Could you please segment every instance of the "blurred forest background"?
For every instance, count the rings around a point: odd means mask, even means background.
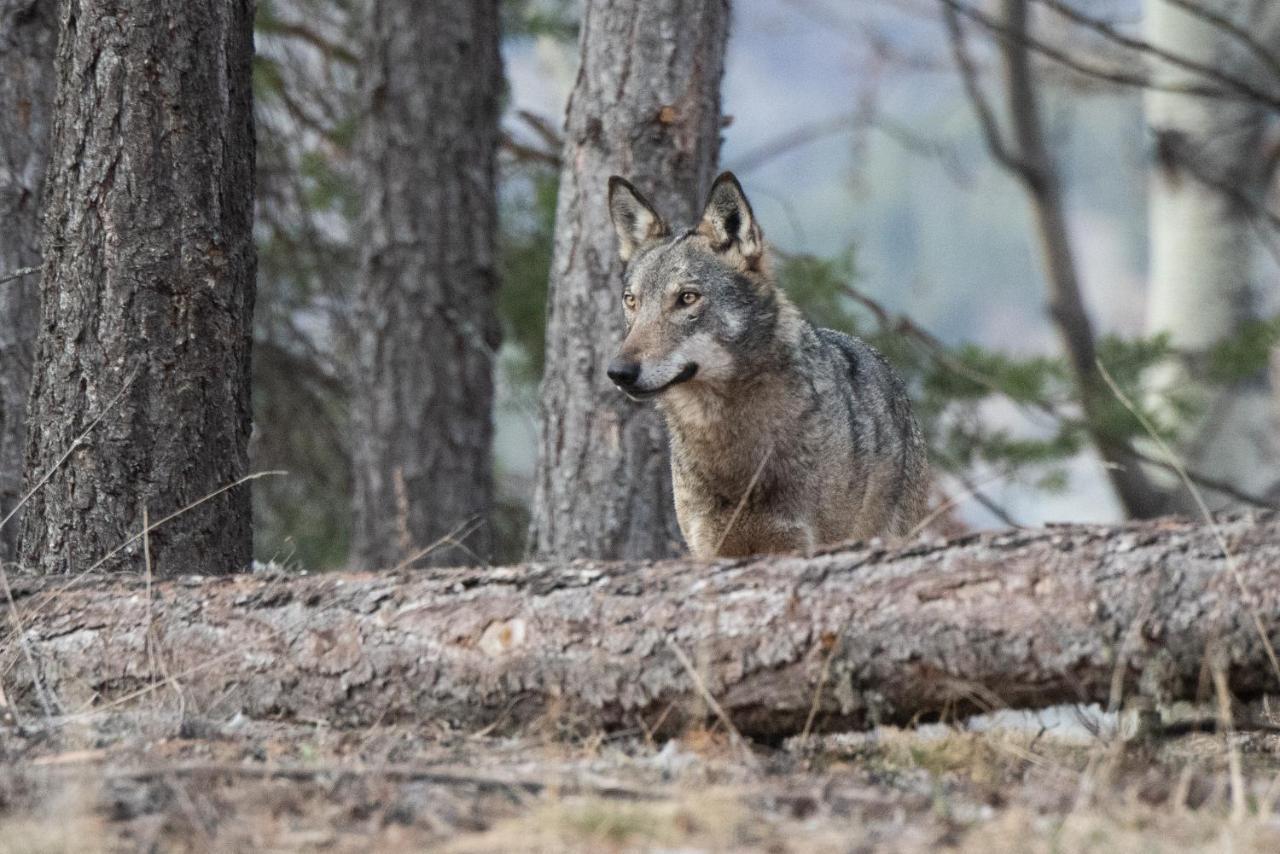
[[[1018,175],[994,156],[959,67],[951,25],[963,27],[972,77],[991,113],[1005,112],[1000,50],[989,12],[930,0],[843,3],[826,0],[738,0],[724,64],[722,165],[742,178],[779,257],[782,282],[815,322],[867,336],[910,377],[943,486],[964,524],[1122,519],[1126,511],[1109,486],[1047,305],[1051,299],[1034,217]],[[1035,36],[1070,63],[1031,50],[1046,145],[1058,171],[1075,269],[1104,366],[1167,434],[1189,443],[1225,387],[1266,387],[1267,360],[1280,329],[1280,234],[1271,204],[1280,130],[1274,103],[1235,90],[1231,82],[1280,94],[1280,15],[1264,3],[1202,3],[1236,16],[1241,32],[1203,22],[1175,50],[1224,72],[1218,97],[1189,96],[1191,146],[1233,182],[1220,199],[1159,197],[1160,141],[1152,127],[1152,87],[1137,80],[1152,61],[1137,0],[1033,4]],[[317,567],[343,564],[348,548],[350,471],[344,365],[360,191],[350,165],[358,121],[354,3],[275,0],[259,4],[255,82],[259,115],[261,267],[257,333],[254,453],[257,467],[288,469],[292,477],[260,484],[256,491],[257,556]],[[504,95],[500,162],[501,344],[495,418],[498,558],[516,560],[524,549],[536,451],[537,400],[565,104],[577,70],[580,4],[566,0],[508,0],[503,6]],[[1203,481],[1225,481],[1262,503],[1280,496],[1280,459],[1258,471],[1250,454],[1275,452],[1269,448],[1200,455]],[[1264,393],[1256,410],[1212,437],[1213,446],[1249,445],[1276,433],[1277,405]],[[1211,391],[1162,378],[1183,344],[1204,349],[1195,374]],[[1115,429],[1161,460],[1142,428],[1112,408]],[[1190,284],[1152,282],[1154,276],[1204,278]],[[1254,503],[1210,490],[1214,502]],[[1217,320],[1214,305],[1226,301],[1229,318]],[[1205,76],[1174,66],[1169,75]]]
[[[719,166],[737,172],[777,253],[779,279],[813,321],[864,336],[881,348],[906,377],[929,440],[944,527],[960,528],[1197,512],[1180,478],[1194,482],[1212,508],[1272,506],[1280,499],[1280,357],[1280,217],[1274,199],[1280,144],[1280,8],[1265,0],[735,0],[724,50],[719,112],[690,118],[721,129]],[[252,77],[258,159],[251,469],[290,472],[254,484],[255,558],[314,570],[361,562],[388,561],[370,542],[399,535],[400,558],[431,539],[415,529],[413,507],[455,487],[431,470],[409,483],[399,470],[362,481],[357,472],[390,459],[378,419],[382,332],[407,305],[378,302],[376,235],[380,200],[414,197],[392,179],[415,128],[383,113],[409,102],[428,61],[409,74],[394,15],[372,27],[358,0],[259,0]],[[569,371],[542,385],[546,359],[595,311],[566,287],[561,298],[580,325],[545,341],[557,215],[578,211],[605,186],[567,155],[583,137],[566,136],[566,104],[577,85],[578,110],[619,110],[607,100],[588,106],[599,71],[579,72],[582,51],[609,48],[609,4],[599,4],[600,34],[583,40],[583,4],[569,0],[503,0],[498,4],[501,62],[479,50],[465,66],[438,70],[433,97],[498,98],[499,126],[452,117],[466,145],[496,147],[496,227],[494,319],[488,302],[418,307],[476,341],[479,363],[417,353],[390,335],[405,373],[386,374],[386,384],[426,384],[486,411],[490,365],[494,385],[492,487],[483,427],[469,441],[489,512],[431,523],[459,541],[482,529],[469,557],[510,562],[526,554],[658,555],[669,547],[572,545],[533,509],[537,500],[564,518],[579,512],[557,483],[539,476],[540,424],[557,417]],[[493,224],[482,199],[474,209],[454,198],[426,215]],[[693,61],[693,68],[719,68],[717,11]],[[353,497],[377,523],[359,535],[353,526]],[[675,171],[631,175],[642,187],[672,182]],[[692,200],[707,188],[687,182],[660,191]],[[600,351],[621,319],[600,317]],[[581,180],[582,200],[557,198]],[[609,391],[605,409],[631,406]]]

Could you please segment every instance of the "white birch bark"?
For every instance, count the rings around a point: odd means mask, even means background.
[[[1150,285],[1146,322],[1148,333],[1167,332],[1175,349],[1199,353],[1237,332],[1243,322],[1257,315],[1262,292],[1276,287],[1275,268],[1259,261],[1261,231],[1276,228],[1264,220],[1263,208],[1269,176],[1263,153],[1268,107],[1235,96],[1211,97],[1168,91],[1184,84],[1205,85],[1209,80],[1195,72],[1158,59],[1151,68],[1157,85],[1146,93],[1146,117],[1153,136],[1154,152],[1149,201]],[[1190,396],[1201,412],[1186,427],[1179,450],[1191,469],[1254,494],[1280,493],[1280,425],[1271,382],[1265,370],[1227,387],[1202,382],[1187,360],[1152,372],[1156,393],[1172,390]],[[1167,0],[1146,0],[1145,36],[1155,47],[1269,90],[1280,89],[1280,76],[1240,37],[1211,18],[1224,15],[1280,57],[1280,7],[1268,3],[1197,0],[1208,16]],[[1229,498],[1206,490],[1205,497],[1214,509],[1229,505]],[[1187,495],[1182,509],[1193,509]]]

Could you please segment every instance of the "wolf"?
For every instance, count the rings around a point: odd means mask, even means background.
[[[676,517],[692,554],[698,558],[812,550],[842,540],[906,536],[924,515],[928,492],[927,456],[903,383],[879,352],[859,339],[808,323],[772,277],[762,232],[739,181],[727,171],[715,180],[699,222],[677,233],[639,191],[620,175],[608,180],[608,205],[624,267],[620,297],[626,324],[625,340],[605,371],[614,384],[634,400],[654,400],[668,427]]]

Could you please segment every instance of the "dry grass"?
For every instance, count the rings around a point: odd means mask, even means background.
[[[89,787],[72,783],[46,792],[46,799],[29,810],[7,815],[0,811],[0,854],[95,854],[106,850],[106,822],[102,816],[96,813]]]
[[[1118,808],[1102,808],[1061,818],[1040,816],[1023,809],[1009,810],[967,835],[957,851],[978,854],[995,851],[1018,851],[1030,854],[1057,854],[1061,852],[1090,852],[1094,854],[1164,854],[1181,854],[1237,852],[1272,852],[1280,850],[1280,833],[1275,825],[1254,820],[1239,824],[1225,822],[1222,816],[1199,814],[1171,814],[1166,810],[1138,804],[1125,804]]]
[[[0,853],[82,851],[298,851],[609,852],[654,851],[841,852],[850,851],[1066,852],[1195,851],[1271,852],[1279,850],[1280,736],[1242,732],[1227,749],[1221,734],[1199,733],[1137,744],[1023,731],[970,732],[939,727],[811,737],[789,749],[759,749],[748,762],[728,734],[712,726],[665,744],[612,736],[504,739],[394,725],[350,732],[319,726],[190,720],[178,727],[173,710],[138,709],[59,729],[54,737],[0,729]],[[1233,821],[1232,750],[1238,755],[1245,814]]]
[[[733,791],[692,792],[683,797],[653,802],[620,802],[594,797],[552,799],[520,815],[494,824],[494,828],[453,841],[445,850],[459,854],[483,854],[515,851],[536,852],[583,852],[662,849],[726,850],[752,841],[753,831],[751,816]]]

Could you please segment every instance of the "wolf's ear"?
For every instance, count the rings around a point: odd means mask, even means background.
[[[730,172],[724,172],[714,182],[697,230],[711,240],[714,249],[721,253],[729,253],[735,249],[747,269],[757,269],[763,255],[764,247],[762,232],[755,220],[751,207],[736,177]]]
[[[610,214],[619,240],[619,255],[624,262],[628,261],[638,247],[650,241],[659,239],[669,234],[669,227],[653,207],[634,186],[624,179],[616,175],[609,178],[608,193]]]

